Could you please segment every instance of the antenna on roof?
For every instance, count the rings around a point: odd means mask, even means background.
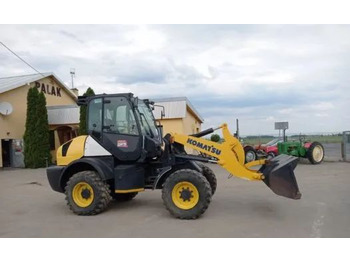
[[[75,76],[75,68],[71,68],[70,70],[72,85],[72,90],[74,87],[74,81],[73,80]]]

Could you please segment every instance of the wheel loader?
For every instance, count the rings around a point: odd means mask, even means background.
[[[211,169],[202,163],[211,162],[218,164],[231,174],[246,180],[263,181],[275,194],[298,200],[301,196],[293,170],[297,164],[297,157],[281,155],[270,161],[262,160],[255,161],[245,164],[245,156],[243,148],[239,141],[231,134],[226,124],[189,135],[173,133],[167,134],[163,137],[162,126],[156,122],[152,112],[155,103],[146,99],[140,99],[129,92],[122,94],[106,94],[84,97],[78,97],[78,105],[83,105],[87,107],[87,123],[88,135],[79,136],[63,144],[57,151],[57,165],[47,168],[47,176],[52,189],[65,194],[68,206],[75,213],[79,215],[94,215],[102,212],[107,208],[112,199],[119,201],[132,200],[140,191],[161,189],[163,202],[166,208],[174,217],[182,219],[195,219],[202,215],[208,207],[215,192],[217,184],[215,175]],[[222,129],[224,142],[220,144],[202,138],[218,129]],[[186,154],[185,147],[194,149],[212,158],[201,157],[196,155]]]

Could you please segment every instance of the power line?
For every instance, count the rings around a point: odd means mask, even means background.
[[[43,76],[45,76],[37,70],[23,59],[8,47],[2,42],[0,42],[1,46],[2,45],[13,54],[23,62],[30,67],[35,71]]]

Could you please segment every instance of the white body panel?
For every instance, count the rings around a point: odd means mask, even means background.
[[[88,136],[86,140],[85,145],[84,156],[111,156],[111,153],[110,153],[105,149],[97,142],[90,136]]]

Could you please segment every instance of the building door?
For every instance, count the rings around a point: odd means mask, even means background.
[[[3,167],[11,167],[11,150],[10,152],[11,145],[12,140],[8,139],[7,140],[3,139],[1,141],[2,149],[2,153]]]
[[[72,128],[68,126],[62,126],[57,128],[57,131],[59,139],[61,145],[75,137],[72,133]]]

